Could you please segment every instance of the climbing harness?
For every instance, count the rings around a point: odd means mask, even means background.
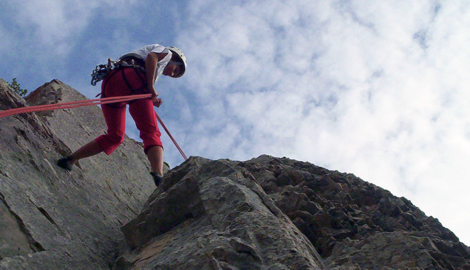
[[[0,118],[14,115],[24,113],[44,111],[62,109],[75,108],[87,106],[98,105],[128,101],[147,98],[151,98],[151,94],[142,94],[138,95],[122,96],[115,97],[111,97],[89,100],[85,100],[54,104],[33,106],[24,107],[13,109],[8,110],[0,111]],[[172,141],[184,159],[187,160],[187,157],[182,150],[165,125],[157,113],[155,112],[157,119],[165,130]]]
[[[119,68],[124,67],[132,67],[145,73],[145,61],[139,57],[134,53],[123,55],[118,61],[114,61],[110,58],[108,58],[108,62],[105,64],[98,64],[95,68],[91,73],[91,85],[96,86],[97,83],[102,80],[112,71]],[[187,67],[187,62],[186,57],[182,51],[178,47],[169,46],[168,48],[172,53],[176,55],[179,61],[171,61],[170,64],[181,66],[182,72],[173,78],[177,78],[183,76]]]

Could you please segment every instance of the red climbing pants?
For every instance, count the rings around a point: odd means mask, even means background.
[[[101,105],[102,111],[108,128],[107,133],[96,138],[95,140],[104,152],[109,155],[123,142],[125,134],[125,127],[126,105],[129,104],[129,111],[136,124],[136,126],[140,132],[140,137],[143,141],[144,145],[144,150],[146,153],[151,146],[158,146],[162,147],[162,143],[160,139],[161,134],[158,127],[152,100],[149,98],[132,101]],[[146,90],[144,82],[145,74],[131,67],[128,68],[121,68],[113,71],[105,77],[102,83],[102,95],[105,97],[122,96],[134,94],[144,94]]]

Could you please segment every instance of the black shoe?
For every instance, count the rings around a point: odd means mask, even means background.
[[[155,183],[156,187],[158,187],[162,179],[162,176],[159,175],[155,172],[150,172],[150,176],[151,174],[153,178]]]
[[[72,171],[73,165],[72,166],[69,162],[72,158],[71,156],[67,156],[67,157],[59,159],[57,162],[57,165],[60,167],[69,171]]]

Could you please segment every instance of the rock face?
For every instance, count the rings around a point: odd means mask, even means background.
[[[387,191],[351,175],[328,170],[308,163],[282,158],[262,156],[246,162],[238,162],[226,160],[212,161],[199,158],[192,158],[172,171],[165,177],[161,188],[152,195],[137,218],[124,226],[123,231],[129,247],[121,253],[114,269],[232,269],[470,269],[470,254],[468,248],[450,231],[442,226],[437,219],[427,216],[405,198],[397,198]],[[305,243],[304,234],[322,258]]]
[[[285,158],[280,159],[266,156],[238,164],[250,172],[278,206],[309,239],[330,269],[470,269],[470,255],[469,248],[460,242],[452,232],[441,225],[437,219],[428,217],[407,199],[395,197],[388,191],[359,179],[353,175],[331,171],[308,163],[296,161]]]
[[[72,173],[58,168],[55,164],[56,160],[66,155],[107,130],[100,109],[96,106],[36,114],[32,113],[0,118],[0,269],[108,269],[113,263],[122,237],[120,227],[135,217],[154,189],[147,159],[138,143],[127,138],[111,157],[101,154],[89,159],[81,161],[80,167],[76,167]],[[9,88],[7,83],[0,79],[0,110],[35,104],[42,104],[83,100],[85,97],[61,82],[56,80],[44,85],[30,95],[26,101]]]
[[[308,239],[300,232],[286,215],[275,205],[273,200],[267,195],[249,172],[238,166],[233,162],[225,160],[213,161],[194,157],[169,173],[161,187],[150,198],[138,217],[123,227],[123,231],[130,249],[118,259],[115,269],[269,269],[325,269],[321,259]]]
[[[98,107],[85,107],[71,110],[23,114],[0,119],[0,250],[0,269],[293,269],[470,269],[470,251],[452,232],[442,226],[436,218],[428,217],[407,199],[395,197],[389,192],[352,175],[329,170],[307,163],[284,158],[262,156],[248,161],[210,160],[199,157],[192,157],[166,174],[160,187],[155,190],[149,172],[149,164],[139,143],[128,139],[110,157],[103,154],[84,160],[70,173],[57,167],[54,162],[107,130]],[[44,85],[24,99],[11,90],[6,82],[0,79],[0,110],[18,107],[86,99],[81,94],[57,80]]]

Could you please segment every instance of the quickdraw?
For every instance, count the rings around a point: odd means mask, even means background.
[[[91,85],[96,86],[97,82],[98,82],[104,79],[110,72],[118,67],[118,65],[116,65],[116,61],[113,61],[110,57],[107,64],[100,64],[95,67],[91,74],[92,79],[91,80]]]

